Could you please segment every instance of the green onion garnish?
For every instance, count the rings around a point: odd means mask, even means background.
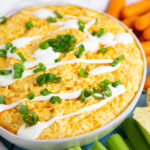
[[[104,28],[100,28],[99,32],[97,32],[93,31],[92,35],[98,37],[102,36],[104,33]]]
[[[81,95],[81,102],[84,102],[85,100],[84,90],[83,92],[82,90]]]
[[[110,83],[111,85],[111,81],[107,79],[106,79],[100,83],[100,86],[103,88],[107,88]]]
[[[17,63],[16,62],[13,66],[14,72],[13,78],[16,79],[18,79],[22,77],[22,73],[24,72],[24,68],[25,68],[23,64]]]
[[[10,51],[12,53],[14,53],[17,49],[17,47],[12,47]]]
[[[96,18],[95,23],[96,25],[98,22],[98,18]]]
[[[99,50],[100,52],[105,53],[107,52],[107,48],[105,47],[101,47]]]
[[[7,17],[3,16],[1,17],[0,18],[0,24],[3,24],[7,22]]]
[[[113,61],[111,65],[113,67],[114,67],[122,60],[126,58],[124,57],[126,56],[122,55],[120,56],[117,58],[115,58],[117,59]]]
[[[83,32],[84,31],[85,25],[83,21],[79,20],[78,22],[79,30],[81,30]]]
[[[118,87],[117,86],[123,83],[119,80],[112,83],[113,88],[114,87]]]
[[[5,45],[5,49],[8,50],[9,50],[9,48],[13,47],[13,44],[12,43],[8,43]]]
[[[56,19],[52,17],[48,17],[48,21],[52,23],[56,22]]]
[[[45,71],[46,69],[45,65],[43,63],[39,63],[39,67],[33,70],[34,73],[40,72],[41,71]]]
[[[85,48],[83,44],[80,44],[79,49],[78,51],[75,51],[75,56],[78,58],[80,58],[85,50]]]
[[[26,27],[29,29],[33,28],[34,27],[31,21],[29,21],[25,23]]]
[[[55,15],[59,18],[63,18],[63,16],[59,13],[56,11],[54,11]]]
[[[36,81],[39,86],[41,86],[46,83],[50,82],[55,83],[59,83],[63,80],[62,79],[61,77],[57,77],[56,74],[49,73],[45,73],[41,75],[39,75],[36,79]]]
[[[35,96],[36,95],[32,92],[30,92],[27,96],[29,100],[32,100]]]
[[[79,73],[81,77],[87,78],[89,74],[85,69],[86,68],[80,68],[80,69]]]
[[[19,52],[17,53],[19,57],[22,61],[23,62],[27,61],[26,60],[26,59],[21,52]]]
[[[105,97],[104,93],[102,92],[98,92],[100,93],[93,93],[92,96],[97,99],[101,99]]]
[[[7,50],[5,49],[0,49],[0,53],[7,53]]]
[[[0,104],[4,104],[5,102],[5,97],[1,95],[0,96]]]
[[[99,34],[101,37],[104,33],[104,28],[100,28],[99,33]]]
[[[23,116],[23,119],[26,124],[30,126],[36,124],[39,119],[38,115],[37,117],[36,114],[33,112],[29,112],[28,110],[28,106],[26,105],[21,105],[19,110],[20,114]]]
[[[28,113],[28,106],[26,105],[21,105],[19,109],[20,114],[25,115],[29,114]]]
[[[0,70],[0,75],[7,75],[12,73],[12,70]]]
[[[59,58],[55,59],[55,62],[60,62],[61,60],[62,59]]]
[[[42,50],[44,50],[48,48],[49,48],[50,45],[49,45],[48,41],[43,41],[45,42],[41,42],[39,46]]]
[[[23,119],[26,124],[30,126],[36,124],[39,119],[38,115],[37,117],[36,114],[33,112],[28,112],[28,114],[23,116]]]
[[[47,40],[49,44],[49,46],[50,46],[52,47],[54,52],[69,52],[73,50],[74,49],[74,45],[76,41],[75,37],[73,35],[69,34],[64,34],[66,35],[57,35],[57,36],[56,40],[55,38],[52,38]]]
[[[43,91],[42,89],[40,93],[44,96],[49,95],[51,92],[46,89],[43,89]]]
[[[0,53],[0,57],[7,57],[7,54],[2,53],[1,55]]]
[[[58,96],[53,96],[50,98],[50,102],[53,104],[57,102],[57,103],[61,103],[61,98]]]

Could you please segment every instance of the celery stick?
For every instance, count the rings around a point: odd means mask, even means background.
[[[80,146],[76,146],[72,148],[68,148],[67,150],[82,150]]]
[[[107,138],[106,144],[107,148],[109,149],[107,150],[129,150],[128,146],[127,145],[122,137],[122,136],[119,135],[119,134],[115,134],[110,137],[109,138],[108,140]]]
[[[126,137],[125,141],[128,146],[130,150],[134,150],[131,144],[127,138]]]
[[[108,150],[98,141],[97,140],[94,144],[89,150]]]
[[[122,126],[125,133],[127,137],[133,148],[133,149],[138,150],[150,150],[150,148],[147,143],[139,129],[137,125],[135,120],[132,118],[128,118],[130,119],[126,119],[123,123]]]
[[[150,135],[137,121],[137,124],[141,131],[148,143],[150,146]]]

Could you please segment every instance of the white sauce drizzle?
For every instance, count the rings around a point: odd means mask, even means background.
[[[40,18],[45,19],[49,17],[56,17],[55,13],[50,10],[46,9],[40,9],[38,10],[31,13],[31,14],[35,16],[36,17]]]
[[[53,96],[58,96],[62,99],[74,99],[79,97],[81,93],[82,90],[78,90],[76,91],[65,93],[61,92],[61,93],[54,94],[50,94],[46,96],[41,96],[43,95],[33,98],[35,99],[29,100],[32,101],[44,101],[49,99]],[[23,98],[25,99],[22,99],[18,101],[11,104],[5,105],[6,104],[1,104],[0,107],[0,112],[2,112],[2,111],[10,109],[18,105],[22,102],[28,100],[28,98]]]
[[[106,103],[110,101],[117,96],[121,94],[125,91],[125,87],[122,85],[117,86],[119,87],[114,88],[110,86],[110,88],[112,92],[112,96],[104,99],[97,103],[89,106],[86,106],[72,113],[62,116],[57,116],[53,118],[46,122],[39,122],[36,124],[32,126],[25,128],[26,125],[24,124],[21,126],[17,133],[17,135],[21,136],[25,138],[31,139],[35,139],[40,135],[43,130],[53,124],[56,120],[61,119],[62,119],[76,115],[78,115],[82,113],[91,111],[99,108],[106,104]],[[93,97],[88,97],[91,98]]]
[[[90,64],[88,63],[94,63],[98,64],[105,63],[112,63],[113,61],[114,60],[104,59],[86,59],[88,60],[84,59],[74,59],[67,61],[55,63],[51,63],[52,58],[50,61],[50,64],[45,64],[45,65],[47,69],[47,70],[58,66],[60,65],[69,64],[79,63],[81,62]],[[110,72],[114,71],[120,67],[120,63],[114,67],[108,66],[104,66],[98,67],[90,71],[91,74],[96,75],[108,72]],[[8,75],[1,76],[0,81],[0,85],[3,86],[9,85],[11,84],[17,80],[19,79],[13,79],[13,71],[12,66],[11,68],[7,68],[8,70],[12,70],[12,73]],[[32,71],[35,69],[30,69],[32,70],[27,70],[23,72],[22,78],[29,76],[35,73]],[[26,67],[32,66],[32,62],[31,64],[29,63],[25,63]],[[38,65],[38,61],[35,61],[34,64],[35,66],[36,62]],[[49,59],[49,58],[47,55],[45,58]],[[45,60],[45,62],[49,62],[49,60]],[[54,56],[55,58],[55,55]],[[43,58],[44,60],[44,57]]]
[[[24,37],[18,38],[10,42],[14,45],[13,46],[17,47],[17,49],[23,47],[24,47],[29,44],[30,44],[30,42],[43,36],[34,36],[32,37]],[[20,59],[16,53],[12,53],[14,54],[10,53],[10,50],[8,50],[7,55],[7,57],[12,57],[16,59]],[[0,49],[6,48],[5,47],[6,44],[2,44],[4,45],[0,45]]]

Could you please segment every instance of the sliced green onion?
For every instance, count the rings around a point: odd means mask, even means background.
[[[85,50],[85,48],[83,44],[80,44],[79,49],[78,51],[75,51],[75,56],[78,58],[80,58]]]
[[[59,13],[56,11],[54,11],[55,15],[59,18],[63,18],[63,16]]]
[[[27,95],[27,96],[29,100],[32,100],[35,96],[36,95],[32,92]]]
[[[26,27],[29,29],[33,28],[34,27],[31,21],[29,21],[25,23]]]
[[[115,134],[113,135],[107,139],[106,144],[107,148],[110,150],[129,150],[129,149],[123,138],[118,134]]]
[[[7,50],[5,49],[0,49],[0,52],[3,53],[7,53]]]
[[[0,54],[0,57],[7,57],[7,54]]]
[[[46,83],[50,82],[55,83],[59,83],[63,80],[62,79],[61,77],[57,77],[55,74],[49,73],[45,73],[41,75],[39,75],[36,79],[36,81],[39,86],[41,86]]]
[[[103,88],[107,88],[108,86],[111,82],[110,80],[106,79],[100,83],[100,86]]]
[[[92,96],[97,99],[101,99],[105,97],[104,93],[102,92],[98,92],[100,93],[93,93]]]
[[[39,46],[42,50],[44,50],[48,48],[49,48],[50,45],[49,45],[48,41],[43,41],[45,42],[41,42]]]
[[[38,115],[37,117],[36,114],[33,112],[28,112],[28,114],[23,116],[23,119],[26,124],[30,126],[36,124],[39,119]]]
[[[12,73],[12,70],[0,70],[0,75],[7,75]]]
[[[115,58],[117,59],[113,61],[111,65],[113,67],[114,67],[122,60],[126,58],[124,57],[126,56],[122,55],[120,56],[117,58]]]
[[[83,21],[79,20],[78,22],[79,30],[81,30],[83,32],[84,31],[85,25]]]
[[[108,150],[98,141],[97,140],[94,144],[89,150]]]
[[[53,104],[57,102],[57,103],[61,103],[61,98],[58,96],[53,96],[50,98],[50,102]]]
[[[105,53],[107,52],[107,48],[105,47],[101,47],[99,50],[100,52]]]
[[[98,18],[96,18],[95,23],[96,25],[98,22]]]
[[[80,69],[79,73],[81,77],[87,78],[89,74],[90,73],[86,71],[85,68],[80,68]]]
[[[83,92],[82,90],[81,95],[81,102],[84,102],[85,100],[84,90]]]
[[[48,17],[48,21],[53,23],[56,22],[56,19],[52,17]]]
[[[29,114],[28,113],[28,106],[26,105],[21,105],[19,109],[20,114],[25,115]]]
[[[0,24],[3,24],[7,22],[7,17],[3,16],[1,17],[0,18]]]
[[[40,72],[41,71],[45,71],[46,69],[45,65],[43,63],[39,63],[39,67],[33,70],[34,73]]]
[[[7,50],[13,46],[13,44],[11,43],[7,43],[5,46],[6,51]]]
[[[26,59],[21,52],[19,52],[17,53],[19,57],[22,61],[23,62],[27,61],[26,60]]]
[[[4,104],[5,102],[5,97],[1,95],[0,96],[0,104]]]
[[[54,52],[69,52],[73,50],[74,49],[74,45],[76,41],[75,37],[73,37],[75,36],[70,34],[67,34],[63,35],[57,35],[57,38],[56,39],[52,38],[47,40],[49,44],[49,46],[50,46],[52,47]]]
[[[49,95],[51,92],[46,89],[43,89],[43,91],[42,89],[40,93],[44,96]]]
[[[85,88],[83,92],[84,92],[84,96],[87,97],[89,97],[91,95],[92,91],[91,91],[87,88]]]
[[[113,87],[115,87],[119,85],[123,83],[119,80],[114,82],[112,84]]]
[[[24,72],[24,68],[25,68],[23,64],[17,63],[16,62],[13,66],[14,72],[13,78],[16,79],[18,79],[22,77],[22,73]]]
[[[12,47],[10,51],[12,53],[14,53],[17,49],[17,47]]]
[[[99,34],[101,37],[104,33],[104,28],[100,28]]]
[[[59,58],[55,59],[55,62],[60,62],[61,60],[62,59]]]

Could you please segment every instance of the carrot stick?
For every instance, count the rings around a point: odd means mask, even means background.
[[[147,76],[145,83],[144,88],[146,91],[149,87],[150,89],[150,75],[148,75],[148,78]]]
[[[107,10],[106,12],[111,15],[117,18],[121,17],[120,16],[120,12],[121,10],[125,5],[125,0],[111,0]]]
[[[121,15],[123,18],[127,18],[133,16],[137,16],[142,14],[150,10],[150,0],[144,0],[139,2],[138,2],[130,5],[122,9],[121,14]]]
[[[148,68],[150,65],[150,55],[148,56],[146,56],[147,66]]]
[[[132,16],[134,17],[130,17],[122,20],[122,22],[130,28],[133,28],[134,27],[134,23],[137,18],[137,16]]]
[[[141,42],[141,44],[144,50],[145,54],[146,55],[150,55],[150,41],[144,41],[146,42]]]
[[[136,19],[134,24],[136,29],[140,31],[144,30],[146,28],[150,25],[150,10],[149,12],[143,15]]]
[[[143,38],[146,40],[150,40],[150,26],[144,30],[142,36],[143,34]]]

